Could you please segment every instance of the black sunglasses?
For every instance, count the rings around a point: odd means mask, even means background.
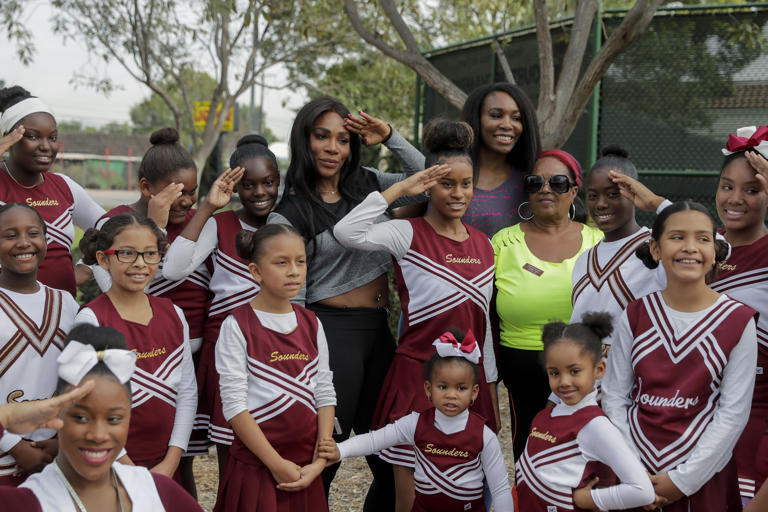
[[[542,176],[530,174],[524,177],[524,191],[528,194],[538,193],[543,187],[545,183],[549,183],[549,188],[555,193],[560,194],[564,194],[568,192],[572,185],[570,179],[567,175],[559,174],[551,176],[547,181]]]

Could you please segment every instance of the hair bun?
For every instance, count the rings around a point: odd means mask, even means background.
[[[428,152],[432,153],[436,153],[440,151],[451,150],[464,152],[468,152],[472,145],[474,137],[472,129],[468,123],[437,118],[439,119],[431,120],[425,128],[424,141],[424,145]]]
[[[612,322],[613,318],[611,314],[607,312],[587,312],[582,316],[581,323],[592,330],[599,339],[602,340],[610,335],[614,331]]]
[[[8,108],[14,104],[24,99],[31,97],[31,95],[27,90],[20,86],[13,86],[6,88],[0,89],[0,112],[4,112]]]
[[[153,132],[150,136],[150,143],[154,145],[175,144],[179,142],[180,138],[178,131],[174,128],[170,127],[166,127],[157,130]]]
[[[237,141],[236,147],[240,148],[239,147],[250,144],[257,144],[268,148],[268,142],[264,136],[256,134],[250,134],[242,137]]]
[[[621,145],[615,144],[611,144],[603,148],[601,152],[601,156],[615,156],[623,158],[629,158],[629,151]]]

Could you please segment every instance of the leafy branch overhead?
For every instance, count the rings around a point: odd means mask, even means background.
[[[580,0],[575,3],[569,41],[556,83],[549,24],[553,8],[544,0],[533,0],[533,8],[537,34],[540,76],[540,93],[538,110],[543,146],[549,148],[561,146],[573,130],[596,85],[616,58],[636,39],[643,33],[664,0],[635,0],[620,25],[611,33],[600,51],[589,63],[584,73],[580,74],[592,24],[598,9],[598,0]],[[438,70],[423,56],[409,25],[393,0],[369,0],[365,2],[345,0],[345,12],[353,28],[364,41],[389,57],[411,68],[433,89],[457,108],[461,108],[468,94]],[[386,40],[361,16],[361,6],[371,4],[382,11],[399,38],[395,43]],[[506,59],[501,58],[501,67],[509,81],[515,80]],[[525,7],[518,4],[515,12],[526,17]],[[496,43],[495,53],[503,58],[503,53]]]
[[[55,12],[52,22],[56,33],[83,42],[93,57],[119,65],[161,99],[172,113],[175,126],[180,132],[193,124],[193,101],[207,100],[211,102],[211,111],[220,114],[209,116],[205,131],[193,140],[193,156],[200,170],[218,139],[224,119],[238,97],[255,84],[266,70],[278,64],[309,60],[339,37],[331,28],[340,14],[320,9],[312,1],[278,2],[267,0],[192,0],[185,2],[170,0],[52,0]],[[207,98],[195,97],[187,77],[204,72],[213,77],[215,86]],[[88,72],[80,81],[109,93],[119,86],[108,77]]]

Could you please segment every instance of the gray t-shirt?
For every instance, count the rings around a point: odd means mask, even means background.
[[[340,295],[370,282],[386,272],[391,265],[391,258],[387,253],[380,251],[371,252],[344,248],[334,237],[331,228],[319,233],[307,243],[307,276],[305,286],[292,301],[301,304],[310,304],[328,298]],[[414,173],[423,169],[423,157],[421,166],[409,165],[419,159],[410,152],[419,153],[394,129],[392,135],[386,145],[394,154],[399,155],[405,169],[405,173],[384,173],[373,168],[361,167],[364,172],[374,173],[380,189],[384,190]],[[266,223],[292,224],[289,219],[277,212],[271,212]],[[419,196],[415,198],[402,198],[392,204],[393,208],[411,203],[425,201],[427,196]],[[332,211],[336,208],[341,210],[343,201],[336,203],[329,203],[325,206]],[[376,221],[381,222],[389,219],[388,215],[380,215]],[[346,213],[339,211],[338,219]],[[409,155],[407,160],[401,156]]]

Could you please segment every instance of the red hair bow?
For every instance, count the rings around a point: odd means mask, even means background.
[[[726,144],[726,148],[721,151],[726,155],[738,152],[752,149],[759,152],[764,156],[768,156],[768,126],[763,126],[757,127],[752,126],[741,128],[737,130],[737,135],[729,134],[728,140]]]
[[[468,330],[461,343],[460,343],[450,331],[443,334],[432,344],[436,346],[438,354],[442,357],[463,357],[477,365],[480,358],[480,351],[475,337],[471,330]]]

